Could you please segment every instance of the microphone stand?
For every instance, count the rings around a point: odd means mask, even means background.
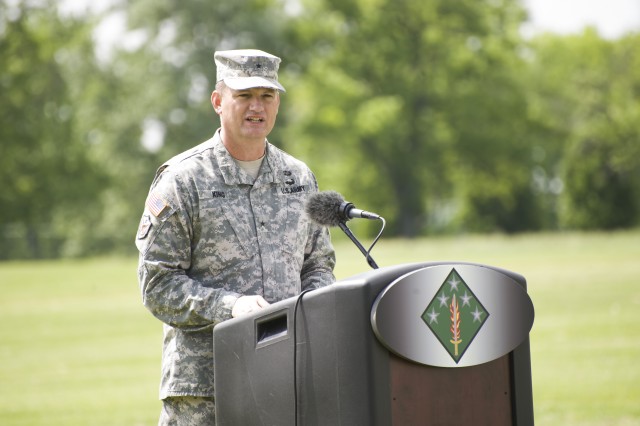
[[[378,269],[378,266],[374,260],[358,240],[349,228],[344,221],[340,221],[338,225],[342,230],[352,241],[360,250],[365,257],[370,267],[374,269]]]

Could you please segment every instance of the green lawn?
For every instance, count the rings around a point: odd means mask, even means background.
[[[156,425],[160,404],[157,400],[162,326],[141,306],[136,279],[136,259],[97,259],[82,261],[0,263],[0,425],[124,425]],[[531,337],[532,363],[536,425],[562,426],[640,425],[640,284],[640,231],[609,234],[549,234],[512,237],[498,236],[447,237],[416,240],[381,240],[371,254],[380,266],[409,262],[447,260],[483,263],[515,271],[527,277],[529,293],[537,311]],[[368,266],[359,252],[350,242],[336,235],[338,262],[336,274],[339,279],[367,270]]]

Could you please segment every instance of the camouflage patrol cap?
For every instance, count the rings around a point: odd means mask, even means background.
[[[257,87],[263,87],[276,89],[285,92],[284,88],[278,81],[278,70],[281,59],[264,51],[251,49],[242,49],[238,50],[216,51],[214,57],[217,69],[217,81],[223,81],[229,87],[235,90],[242,90]]]

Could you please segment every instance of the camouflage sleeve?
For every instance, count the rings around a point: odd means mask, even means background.
[[[332,245],[328,228],[311,223],[309,224],[309,237],[305,249],[304,256],[304,260],[301,272],[301,288],[302,290],[319,288],[331,284],[336,281],[333,271],[336,262],[334,249]],[[314,191],[318,191],[319,189],[315,175],[309,170]]]
[[[308,241],[305,251],[304,261],[301,273],[302,290],[319,288],[331,284],[336,281],[333,272],[335,264],[335,253],[330,240],[330,235],[327,228],[311,225],[310,228],[311,236]]]
[[[231,310],[240,294],[203,284],[200,280],[189,276],[187,272],[191,265],[191,237],[193,231],[190,219],[189,196],[182,187],[178,177],[165,172],[150,192],[136,240],[140,253],[138,271],[139,282],[144,304],[151,313],[165,323],[185,331],[199,331],[211,327],[221,321],[231,318]]]

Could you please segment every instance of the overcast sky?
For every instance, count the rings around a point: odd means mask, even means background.
[[[563,34],[581,32],[585,26],[592,25],[596,27],[600,35],[606,38],[617,38],[631,31],[636,32],[640,31],[640,0],[522,0],[529,13],[531,22],[526,27],[526,32],[533,32],[548,31]]]

